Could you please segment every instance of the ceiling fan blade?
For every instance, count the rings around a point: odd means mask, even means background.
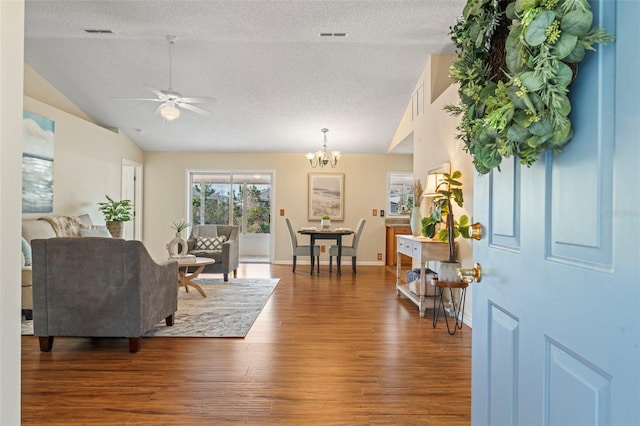
[[[152,87],[146,86],[144,86],[145,88],[158,96],[160,101],[165,101],[169,98],[168,97],[166,94],[159,90]]]
[[[208,115],[211,113],[210,112],[206,110],[180,101],[175,103],[180,107],[202,115]]]
[[[113,97],[110,99],[116,100],[135,101],[147,101],[158,102],[162,102],[162,100],[161,99],[153,98],[127,98]]]
[[[181,97],[180,100],[181,102],[194,103],[214,103],[218,101],[214,98],[210,97]]]

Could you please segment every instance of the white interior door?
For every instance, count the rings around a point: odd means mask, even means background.
[[[474,217],[486,227],[485,237],[474,245],[474,260],[482,264],[484,274],[482,282],[473,284],[473,349],[472,422],[476,425],[640,425],[640,175],[638,171],[640,156],[640,94],[637,72],[640,68],[638,26],[640,22],[640,2],[633,0],[603,0],[592,3],[595,17],[610,32],[617,35],[617,41],[590,53],[580,65],[578,78],[571,87],[572,115],[575,137],[562,154],[549,156],[529,169],[512,160],[504,161],[500,171],[475,179]]]
[[[133,220],[124,223],[123,234],[123,239],[141,239],[141,225],[140,221],[142,210],[142,165],[138,163],[127,160],[122,160],[121,195],[121,199],[127,199],[132,201],[134,208]]]

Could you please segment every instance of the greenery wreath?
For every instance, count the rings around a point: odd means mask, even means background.
[[[468,0],[462,15],[451,29],[451,37],[456,46],[457,57],[450,69],[451,78],[459,84],[459,105],[446,105],[445,110],[454,115],[462,117],[457,129],[457,138],[464,142],[466,151],[472,155],[476,170],[483,175],[499,167],[504,157],[518,156],[521,164],[529,166],[536,162],[547,149],[558,153],[573,137],[570,119],[571,104],[568,95],[568,87],[574,78],[578,63],[584,58],[586,50],[595,50],[593,44],[614,40],[602,27],[592,27],[593,15],[587,0]]]

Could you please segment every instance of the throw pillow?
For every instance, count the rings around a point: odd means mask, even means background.
[[[80,236],[83,237],[101,237],[110,238],[112,237],[107,228],[105,227],[104,227],[102,228],[84,229],[80,229]]]
[[[31,248],[29,244],[23,236],[22,239],[21,248],[24,256],[25,262],[25,266],[31,266],[32,264],[32,253]]]
[[[218,237],[211,237],[213,238],[205,237],[198,237],[195,246],[194,250],[222,250],[222,245],[226,240],[226,236],[220,236]]]

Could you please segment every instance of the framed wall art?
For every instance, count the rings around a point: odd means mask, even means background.
[[[328,215],[331,220],[344,220],[344,173],[309,173],[308,180],[309,185],[308,194],[309,203],[308,220],[321,220],[323,215]]]
[[[55,125],[54,121],[44,118],[24,110],[23,115],[23,128],[22,183],[22,213],[53,213],[53,177],[54,155],[54,135]]]

